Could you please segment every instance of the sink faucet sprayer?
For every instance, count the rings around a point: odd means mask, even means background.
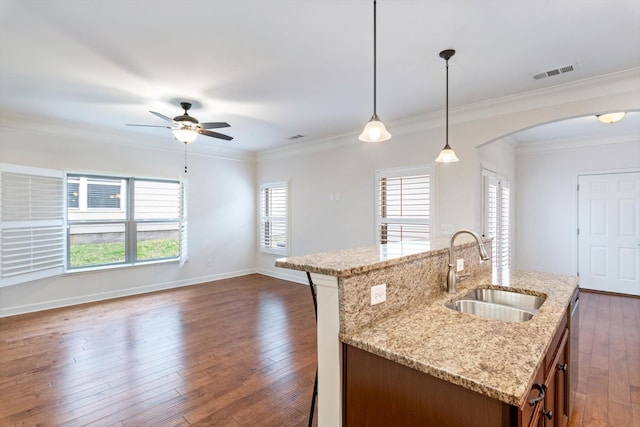
[[[484,245],[479,235],[473,231],[464,229],[460,229],[453,234],[450,239],[450,256],[448,268],[447,283],[447,291],[450,293],[456,293],[456,280],[457,278],[455,269],[454,242],[456,237],[461,234],[465,233],[469,234],[474,237],[478,245],[481,260],[485,261],[490,259],[487,253]]]

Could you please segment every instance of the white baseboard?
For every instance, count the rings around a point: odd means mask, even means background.
[[[293,282],[301,284],[308,285],[308,280],[305,272],[281,269],[274,270],[270,269],[261,269],[259,268],[256,272],[263,275],[276,278]]]
[[[246,269],[237,271],[195,278],[191,278],[187,280],[158,283],[144,286],[124,289],[119,289],[114,291],[98,293],[69,298],[60,299],[37,303],[11,307],[0,309],[0,318],[17,315],[65,307],[123,297],[142,294],[156,291],[189,286],[214,281],[257,273],[256,269]]]

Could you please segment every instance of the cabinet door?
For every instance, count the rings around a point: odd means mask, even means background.
[[[566,426],[569,417],[568,408],[568,394],[569,390],[568,388],[567,373],[569,368],[568,364],[567,351],[566,345],[558,349],[559,353],[558,360],[555,366],[555,401],[554,405],[555,413],[555,421],[554,426],[558,427],[562,427]]]
[[[540,419],[545,427],[565,427],[568,420],[567,397],[567,389],[568,383],[566,379],[566,373],[568,369],[567,360],[567,353],[568,329],[565,329],[559,343],[554,355],[552,364],[545,380],[545,395],[544,404],[540,411]]]

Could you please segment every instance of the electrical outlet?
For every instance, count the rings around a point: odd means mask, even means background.
[[[458,272],[464,270],[464,259],[460,258],[462,259],[457,259],[457,264],[456,271]]]
[[[370,305],[375,305],[383,302],[386,301],[386,284],[380,284],[371,287],[371,298]]]

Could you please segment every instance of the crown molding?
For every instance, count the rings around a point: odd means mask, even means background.
[[[516,153],[519,154],[539,152],[569,150],[604,145],[636,143],[640,143],[640,135],[633,133],[622,135],[615,137],[593,137],[587,138],[583,137],[551,139],[540,141],[516,144]]]
[[[0,115],[0,131],[5,130],[27,134],[49,137],[56,137],[75,138],[97,143],[115,145],[125,149],[130,148],[134,142],[137,148],[160,152],[184,153],[184,145],[170,137],[155,137],[139,133],[133,133],[117,129],[91,126],[81,123],[56,120],[47,117],[3,111]],[[197,155],[227,160],[242,161],[255,161],[256,156],[255,152],[239,150],[207,144],[201,144],[197,141],[188,145],[189,155]]]
[[[450,124],[462,123],[520,112],[559,106],[581,101],[620,94],[640,93],[640,67],[624,71],[552,86],[521,93],[450,108]],[[307,141],[303,144],[292,145],[257,151],[257,161],[281,158],[331,149],[352,144],[364,144],[357,139],[358,131],[320,139]],[[404,118],[384,123],[395,137],[417,133],[442,127],[444,123],[444,110]],[[518,146],[513,140],[509,140],[512,146]],[[393,140],[382,143],[392,143]],[[635,108],[640,109],[640,104]]]

